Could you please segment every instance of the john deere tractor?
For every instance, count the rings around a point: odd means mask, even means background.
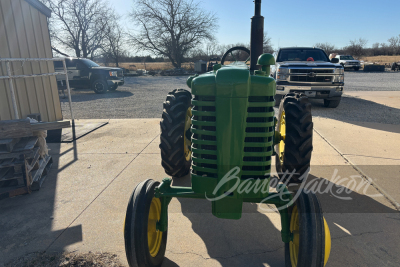
[[[291,183],[301,183],[308,173],[311,158],[313,126],[311,112],[311,106],[306,97],[300,94],[288,94],[281,100],[277,117],[274,113],[276,82],[270,75],[270,66],[276,64],[271,54],[263,54],[263,31],[264,19],[261,15],[261,0],[255,0],[255,14],[252,18],[250,54],[249,58],[243,62],[230,59],[231,65],[224,64],[229,55],[234,55],[235,49],[246,53],[246,48],[237,47],[228,51],[222,59],[221,64],[214,65],[212,71],[191,77],[186,82],[191,91],[183,89],[175,89],[169,93],[164,104],[161,125],[160,147],[163,167],[166,173],[176,180],[190,174],[192,187],[172,186],[172,178],[164,178],[161,183],[150,179],[142,182],[134,189],[127,208],[124,231],[126,254],[130,266],[161,266],[166,248],[168,229],[168,205],[173,197],[188,198],[209,199],[212,206],[212,214],[221,219],[241,219],[243,202],[274,204],[281,215],[281,237],[285,245],[285,263],[287,267],[324,267],[330,254],[330,232],[322,213],[321,205],[314,193],[305,191],[289,192],[286,184]],[[258,190],[262,184],[268,188],[271,176],[271,163],[275,155],[276,170],[282,182],[276,188],[276,192]],[[244,183],[255,190],[237,190],[237,183]]]

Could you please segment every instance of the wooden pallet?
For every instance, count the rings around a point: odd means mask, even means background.
[[[12,151],[14,147],[15,144],[19,142],[20,138],[9,138],[7,139],[0,139],[0,153],[8,153]]]
[[[49,170],[52,164],[52,160],[51,156],[47,155],[43,157],[40,156],[40,149],[38,146],[38,137],[34,136],[21,138],[9,153],[0,153],[0,199],[16,196],[17,195],[29,193],[33,190],[39,190],[44,181]]]

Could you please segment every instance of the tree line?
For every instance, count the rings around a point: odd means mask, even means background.
[[[134,4],[131,12],[128,16],[133,28],[129,29],[123,25],[120,17],[110,5],[108,0],[41,0],[52,10],[52,17],[48,20],[53,51],[59,55],[81,57],[98,60],[108,63],[115,63],[117,67],[120,62],[171,62],[174,67],[180,67],[183,62],[200,60],[208,60],[215,57],[222,57],[223,53],[233,46],[243,46],[249,48],[249,43],[228,44],[218,44],[215,37],[218,26],[218,18],[216,14],[203,9],[196,0],[133,0]],[[387,43],[374,43],[371,48],[366,47],[368,40],[361,38],[350,41],[348,46],[340,48],[328,43],[316,43],[316,47],[323,48],[328,54],[334,52],[344,54],[350,54],[356,57],[400,54],[400,35],[389,39]],[[264,52],[271,53],[276,52],[271,43],[271,39],[266,32],[264,38]],[[132,53],[145,54],[152,56],[132,56]]]
[[[331,53],[345,54],[351,55],[357,58],[365,56],[383,56],[400,55],[400,33],[399,35],[389,38],[385,44],[385,42],[379,43],[374,43],[371,47],[367,47],[368,40],[362,38],[351,40],[349,41],[349,45],[344,47],[340,48],[335,47],[335,45],[328,43],[317,43],[313,46],[321,48],[326,51],[328,55]]]

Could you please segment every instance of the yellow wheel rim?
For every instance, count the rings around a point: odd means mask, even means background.
[[[324,222],[325,240],[325,247],[324,262],[324,266],[325,266],[329,258],[331,249],[331,237],[329,228],[327,223],[324,217]]]
[[[280,122],[278,126],[278,131],[280,135],[281,139],[281,140],[279,144],[279,157],[281,165],[283,165],[284,156],[285,144],[286,130],[285,111],[282,111],[280,118]]]
[[[187,138],[186,134],[189,129],[190,129],[192,122],[191,120],[192,116],[192,112],[191,107],[189,107],[186,113],[185,123],[185,127],[183,135],[184,137],[184,152],[186,161],[189,161],[191,158],[191,140]]]
[[[153,257],[156,257],[159,251],[161,245],[162,237],[162,232],[158,230],[157,231],[156,225],[159,220],[160,220],[161,208],[161,203],[159,199],[157,198],[153,198],[150,207],[148,221],[147,235],[148,237],[148,243],[150,255]]]
[[[290,242],[289,245],[290,258],[292,267],[296,267],[297,265],[299,249],[299,241],[300,235],[299,237],[300,222],[300,218],[298,213],[297,206],[294,206],[294,207],[291,214],[290,227],[290,231],[293,235],[293,241]]]

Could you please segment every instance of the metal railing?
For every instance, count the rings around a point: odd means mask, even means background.
[[[70,112],[71,112],[71,118],[74,122],[74,118],[72,110],[72,106],[71,93],[69,83],[67,70],[66,65],[65,58],[0,58],[0,63],[5,61],[7,70],[7,76],[0,76],[0,80],[3,79],[9,79],[9,87],[13,108],[15,119],[19,119],[17,104],[15,96],[15,92],[13,83],[13,79],[26,78],[44,77],[48,76],[65,75],[66,79],[65,79],[68,92]],[[26,62],[26,61],[30,62],[43,61],[62,61],[64,70],[63,72],[45,73],[40,74],[22,75],[12,75],[11,70],[11,66],[10,62]]]

